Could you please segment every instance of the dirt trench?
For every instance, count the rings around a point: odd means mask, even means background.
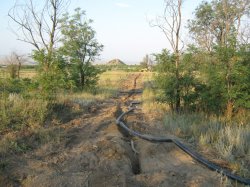
[[[98,104],[95,111],[88,114],[84,114],[76,119],[74,119],[62,126],[63,129],[60,142],[47,144],[31,152],[11,158],[12,166],[6,171],[6,175],[0,179],[0,186],[73,186],[96,187],[151,187],[160,186],[164,187],[171,186],[223,186],[220,175],[209,170],[195,161],[171,143],[151,143],[131,136],[118,127],[115,123],[116,118],[124,111],[132,100],[140,100],[141,94],[133,94],[130,90],[141,90],[141,76],[137,74],[131,74],[126,82],[124,81],[121,88],[124,92],[117,97]],[[130,127],[143,132],[150,132],[154,134],[162,134],[164,131],[161,125],[153,120],[148,118],[141,110],[136,110],[133,114],[129,115],[125,120]]]
[[[133,180],[137,183],[138,186],[161,186],[163,187],[172,186],[225,186],[226,185],[223,178],[220,174],[211,171],[196,161],[191,157],[185,153],[172,143],[153,143],[134,137],[128,136],[125,131],[123,135],[130,138],[133,142],[133,150],[136,156],[136,167],[138,167],[137,173],[133,176]],[[135,110],[133,113],[128,115],[125,119],[125,123],[132,129],[142,133],[166,136],[162,124],[150,118],[140,110]],[[129,103],[133,100],[140,100],[141,94],[129,94],[127,98],[125,103]],[[135,77],[132,90],[138,89],[136,82],[139,77]],[[128,99],[130,102],[127,102]]]

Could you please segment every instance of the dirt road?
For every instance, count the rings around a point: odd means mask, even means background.
[[[132,94],[122,93],[118,97],[107,100],[92,107],[90,112],[70,121],[62,126],[61,137],[60,142],[52,144],[47,144],[34,151],[12,158],[13,166],[8,172],[9,180],[5,179],[3,184],[7,186],[73,186],[96,187],[121,187],[126,186],[130,187],[181,186],[222,186],[220,175],[209,170],[195,161],[190,157],[171,143],[151,143],[132,137],[121,130],[115,123],[116,117],[118,117],[122,110],[126,110],[129,102],[133,100],[140,100],[140,94]],[[136,110],[134,114],[129,115],[126,119],[129,126],[143,132],[150,132],[153,134],[160,134],[164,133],[161,125],[148,117],[140,110]],[[141,78],[138,74],[132,74],[128,79],[122,83],[122,90],[140,89],[142,85],[138,83]]]

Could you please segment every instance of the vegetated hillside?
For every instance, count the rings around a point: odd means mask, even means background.
[[[109,60],[111,61],[107,62],[107,65],[114,66],[114,65],[118,66],[122,66],[126,65],[124,62],[119,59],[112,59],[114,60]]]

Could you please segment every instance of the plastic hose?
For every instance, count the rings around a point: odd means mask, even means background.
[[[117,118],[116,123],[118,125],[122,128],[128,132],[132,135],[151,142],[171,142],[173,143],[189,155],[196,160],[210,169],[226,176],[234,180],[244,184],[246,185],[250,185],[250,179],[246,179],[239,176],[233,174],[229,171],[205,159],[199,154],[188,147],[176,139],[169,138],[165,137],[159,137],[143,134],[140,133],[129,128],[128,127],[122,120],[123,117],[134,110],[136,109],[132,107],[135,104],[140,104],[140,102],[136,101],[134,101],[130,103],[128,111],[124,112]]]

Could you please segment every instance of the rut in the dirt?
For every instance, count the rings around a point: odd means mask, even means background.
[[[148,143],[142,140],[137,140],[136,142],[139,152],[137,157],[138,163],[136,163],[136,167],[138,167],[140,172],[134,174],[138,175],[134,178],[140,181],[143,177],[144,182],[147,181],[145,184],[153,182],[145,179],[152,179],[159,175],[161,176],[161,181],[157,181],[154,185],[161,186],[191,186],[195,185],[208,186],[217,186],[222,184],[220,179],[221,177],[216,173],[208,170],[200,165],[195,161],[188,155],[187,155],[174,145],[162,145],[165,147],[159,146],[158,148],[159,143],[150,144],[150,147],[145,147]],[[136,82],[139,76],[134,79],[133,89],[128,93],[128,95],[124,101],[125,104],[128,104],[127,100],[137,93],[132,91],[136,89]],[[132,140],[133,137],[123,128],[119,124],[119,129],[122,134]],[[156,149],[148,152],[144,150],[150,149],[151,147],[156,147],[153,145],[157,145]],[[124,124],[131,126],[134,124],[127,123],[125,118],[123,125]],[[140,118],[142,114],[136,114],[135,118],[139,117]],[[138,119],[140,125],[140,119],[139,120]],[[120,122],[117,120],[118,124]],[[180,167],[177,166],[180,164]],[[141,128],[139,124],[139,128]],[[162,179],[165,178],[165,180]]]
[[[201,166],[175,147],[154,143],[146,142],[133,137],[119,129],[115,122],[116,117],[126,110],[132,100],[140,100],[141,95],[137,91],[132,94],[131,90],[140,90],[139,82],[141,82],[142,77],[137,74],[130,74],[127,80],[122,83],[121,91],[125,92],[120,94],[116,97],[93,106],[96,110],[88,110],[88,112],[62,125],[61,136],[60,141],[44,145],[31,152],[28,152],[17,157],[9,158],[11,163],[4,176],[0,176],[0,186],[22,186],[26,187],[34,186],[38,187],[61,186],[105,187],[111,187],[115,186],[124,187],[152,187],[159,186],[163,187],[182,186],[220,186],[220,178],[216,173],[212,172]],[[150,130],[156,134],[164,133],[162,126],[157,123],[147,123],[148,120],[147,115],[140,110],[136,110],[136,115],[131,115],[127,117],[127,125],[142,131]],[[151,119],[151,122],[155,121]]]
[[[130,157],[131,163],[132,171],[134,175],[140,174],[140,164],[138,154],[134,147],[134,142],[132,138],[133,138],[128,132],[118,126],[118,129],[120,132],[130,145],[131,146],[131,150],[134,154],[133,155],[131,159]],[[140,76],[140,73],[138,76],[137,74],[133,80],[133,86],[128,92],[127,90],[128,96],[122,101],[125,103],[135,94],[134,90],[136,89],[137,85],[137,80]],[[118,103],[117,105],[117,109],[115,117],[118,118],[122,113],[123,112],[121,107],[121,103]]]
[[[131,148],[132,149],[128,150],[134,154],[128,154],[130,155],[131,167],[133,174],[137,175],[138,174],[140,173],[140,164],[138,154],[134,148],[134,143],[132,138],[133,138],[129,133],[122,128],[118,126],[118,129],[119,131],[122,135],[126,141],[131,147]],[[120,116],[122,114],[122,110],[120,106],[120,104],[117,105],[117,111],[116,109],[115,116],[116,118]]]

